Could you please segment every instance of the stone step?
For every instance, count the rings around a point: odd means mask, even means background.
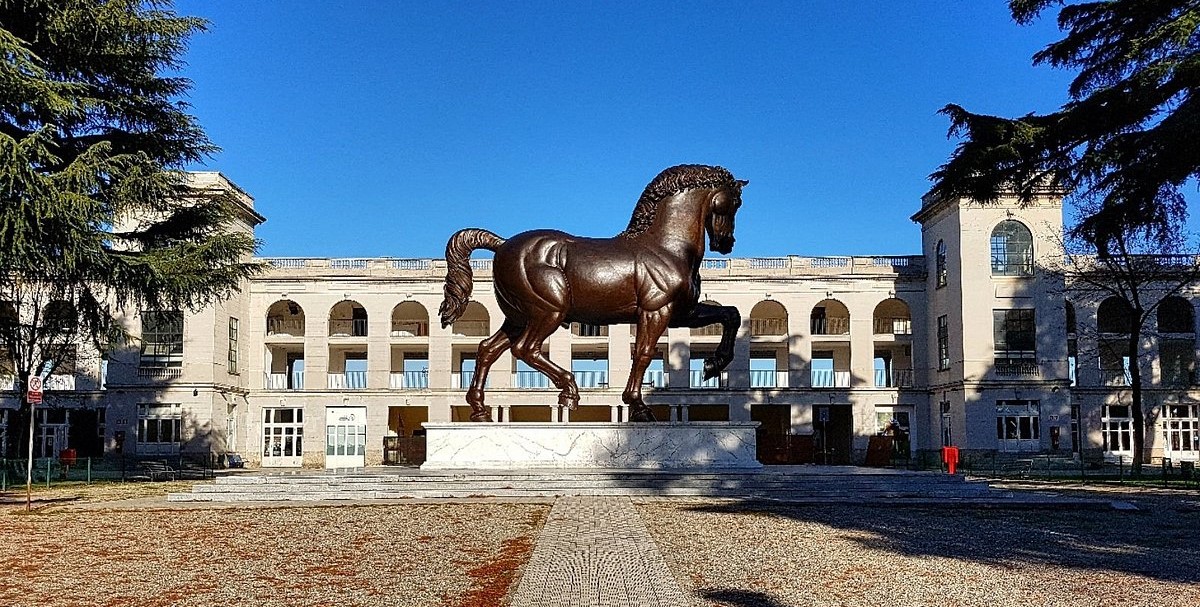
[[[605,488],[493,488],[489,489],[471,488],[427,488],[402,491],[326,491],[288,492],[232,491],[207,493],[203,492],[169,494],[168,501],[174,502],[204,501],[217,502],[341,501],[400,500],[417,498],[528,497],[554,497],[568,495],[613,495],[647,497],[707,497],[748,499],[823,500],[844,501],[917,498],[950,500],[971,498],[989,495],[989,491],[888,491],[884,490],[863,492],[851,491],[834,492],[800,491],[787,489],[746,491],[672,487],[662,489],[609,487]]]
[[[344,500],[381,500],[414,498],[509,497],[548,497],[573,495],[686,496],[820,500],[898,499],[902,498],[947,499],[973,498],[990,494],[986,483],[938,473],[835,468],[774,469],[736,472],[588,471],[430,472],[412,470],[341,473],[275,473],[219,477],[215,483],[196,485],[191,493],[169,495],[169,501],[211,501],[236,502]]]
[[[713,487],[709,486],[631,486],[611,485],[607,486],[494,484],[484,485],[458,484],[416,484],[409,487],[365,486],[352,489],[341,487],[313,487],[303,491],[281,486],[238,490],[197,486],[192,493],[196,495],[240,494],[257,494],[277,499],[285,499],[294,495],[340,493],[348,495],[367,494],[394,494],[399,496],[416,495],[425,491],[468,492],[479,495],[491,495],[506,492],[533,494],[550,493],[556,495],[583,495],[607,492],[617,492],[617,494],[683,492],[701,495],[715,495],[719,494],[740,495],[767,493],[780,493],[814,495],[846,495],[890,494],[925,495],[966,495],[986,493],[990,490],[985,486],[967,486],[951,488],[909,487],[898,486],[876,487],[844,487],[839,490],[820,489],[790,486]]]

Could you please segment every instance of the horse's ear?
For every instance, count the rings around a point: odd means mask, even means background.
[[[750,182],[747,180],[736,180],[737,184],[738,183],[739,187],[745,187]]]

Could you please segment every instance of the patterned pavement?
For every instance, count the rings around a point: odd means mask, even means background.
[[[512,607],[542,607],[550,605],[570,607],[684,607],[691,604],[672,575],[629,497],[576,496],[559,498],[550,512],[516,592]]]

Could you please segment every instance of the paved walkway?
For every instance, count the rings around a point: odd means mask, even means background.
[[[691,604],[681,590],[650,536],[643,521],[628,497],[579,497],[560,497],[551,510],[515,594],[512,607],[543,607],[549,605],[568,607],[684,607]]]

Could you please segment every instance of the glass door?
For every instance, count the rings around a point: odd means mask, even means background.
[[[263,418],[262,467],[298,467],[302,466],[304,412],[302,408],[263,408]]]
[[[1163,405],[1164,457],[1176,460],[1195,460],[1200,459],[1200,405],[1192,404],[1179,405],[1175,404]]]
[[[325,468],[355,468],[365,466],[366,424],[366,407],[327,407],[326,412],[326,449]]]

